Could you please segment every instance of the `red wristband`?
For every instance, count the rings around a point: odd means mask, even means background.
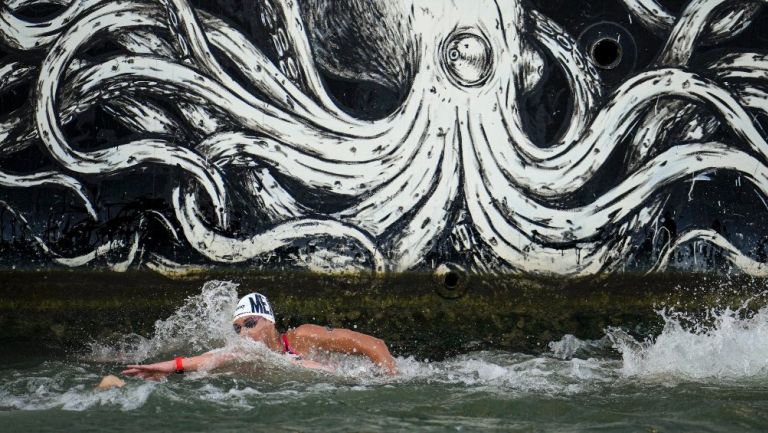
[[[175,357],[176,373],[180,374],[184,372],[183,363],[183,358],[181,357]]]

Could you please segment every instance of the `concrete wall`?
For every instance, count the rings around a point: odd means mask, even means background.
[[[171,275],[220,266],[278,270],[393,272],[419,269],[458,280],[466,273],[541,273],[571,276],[602,272],[690,270],[764,272],[768,186],[766,14],[761,1],[694,0],[684,3],[650,0],[581,1],[567,0],[332,0],[181,0],[131,1],[5,0],[0,7],[0,268],[85,267],[119,270],[147,268]]]

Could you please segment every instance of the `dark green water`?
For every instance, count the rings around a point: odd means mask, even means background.
[[[403,377],[393,380],[380,379],[355,368],[337,376],[306,373],[289,368],[258,374],[238,372],[171,377],[167,382],[155,383],[130,380],[124,388],[100,392],[92,389],[103,373],[113,370],[110,365],[61,360],[40,362],[31,360],[3,366],[0,376],[0,431],[17,432],[31,431],[72,432],[99,431],[418,431],[474,431],[489,430],[567,432],[584,431],[657,431],[680,432],[729,431],[764,431],[768,423],[768,378],[762,375],[749,378],[688,381],[663,376],[639,378],[622,377],[620,361],[537,358],[498,352],[471,354],[440,363],[419,363],[412,360],[400,360]]]
[[[706,327],[678,314],[665,315],[665,330],[652,341],[636,341],[619,330],[606,330],[606,338],[587,342],[568,336],[551,344],[548,352],[537,356],[499,351],[470,353],[438,362],[401,357],[397,361],[401,374],[395,378],[382,377],[367,362],[354,358],[331,358],[336,374],[317,373],[290,366],[284,358],[229,335],[228,312],[237,296],[230,286],[209,287],[167,319],[157,322],[155,334],[149,338],[127,335],[93,343],[89,352],[68,355],[32,356],[6,352],[0,358],[0,432],[48,431],[65,432],[108,431],[112,432],[269,431],[406,431],[677,432],[768,431],[768,310],[747,316],[729,310],[713,312]],[[93,388],[104,374],[119,372],[124,363],[163,359],[178,353],[195,353],[224,345],[246,350],[249,356],[238,364],[218,372],[175,375],[160,383],[130,379],[124,388],[98,392]]]

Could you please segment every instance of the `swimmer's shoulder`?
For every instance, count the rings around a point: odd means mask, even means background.
[[[332,327],[312,324],[304,324],[290,330],[286,334],[290,341],[294,341],[301,346],[305,345],[313,346],[337,339],[343,333],[344,329],[336,329]]]
[[[325,334],[326,333],[331,332],[335,329],[327,326],[323,326],[312,324],[304,324],[290,330],[286,333],[290,336],[292,335],[298,338],[308,337]]]

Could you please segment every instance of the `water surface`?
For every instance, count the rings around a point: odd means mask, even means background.
[[[712,310],[705,321],[682,313],[661,313],[667,326],[654,340],[637,341],[620,329],[608,329],[601,340],[587,341],[568,336],[551,343],[547,353],[534,355],[497,351],[475,352],[437,362],[398,357],[399,377],[383,377],[371,364],[356,358],[335,357],[328,360],[336,366],[336,374],[311,372],[289,365],[284,358],[230,335],[228,313],[238,298],[233,284],[209,283],[172,316],[157,322],[151,339],[129,334],[96,342],[84,353],[44,356],[4,355],[0,369],[0,431],[143,431],[239,431],[475,431],[610,432],[643,431],[650,432],[765,431],[768,427],[768,309],[750,315],[744,311]],[[119,372],[125,362],[147,362],[223,346],[247,352],[244,361],[217,372],[174,375],[159,383],[130,379],[124,388],[100,392],[93,389],[103,375]]]

